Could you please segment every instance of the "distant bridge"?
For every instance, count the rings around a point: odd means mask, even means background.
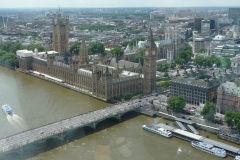
[[[110,118],[114,118],[120,121],[122,115],[128,112],[133,111],[140,112],[140,104],[132,102],[128,102],[126,103],[118,104],[85,113],[69,118],[49,124],[22,132],[17,134],[0,139],[0,157],[5,155],[14,153],[20,155],[18,156],[23,156],[26,150],[30,148],[33,144],[37,144],[43,140],[52,139],[56,139],[62,141],[64,141],[69,134],[73,133],[76,129],[84,127],[90,127],[96,129],[98,123],[106,119]]]

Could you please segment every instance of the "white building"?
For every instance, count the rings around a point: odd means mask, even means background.
[[[240,53],[235,56],[236,57],[231,58],[231,65],[233,73],[238,74],[236,75],[240,75]]]
[[[240,53],[240,45],[230,45],[226,44],[224,45],[220,45],[213,49],[212,53],[210,54],[215,56],[218,57],[234,57],[238,54]]]

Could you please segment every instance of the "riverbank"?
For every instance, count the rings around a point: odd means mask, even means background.
[[[45,77],[36,75],[36,74],[26,72],[19,69],[15,69],[18,71],[25,74],[41,79],[52,83],[56,84],[65,88],[71,89],[72,90],[86,95],[94,98],[104,102],[108,102],[104,99],[102,99],[91,94],[91,92],[87,90],[83,89],[80,88],[69,84],[65,83],[58,82],[50,79],[46,79]]]

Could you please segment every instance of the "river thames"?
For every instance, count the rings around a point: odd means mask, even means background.
[[[220,158],[214,156],[195,149],[191,147],[190,143],[176,138],[169,139],[153,134],[142,129],[142,125],[147,123],[152,122],[152,118],[142,115],[130,113],[123,116],[120,123],[111,119],[105,121],[99,124],[96,131],[89,129],[79,129],[77,134],[66,144],[59,145],[59,143],[52,140],[45,143],[45,147],[41,148],[43,150],[36,155],[30,157],[26,154],[27,159],[32,160],[81,160],[157,160],[203,160],[207,159],[216,160]],[[0,112],[0,138],[49,123],[73,116],[78,114],[97,109],[101,107],[108,106],[109,104],[49,82],[12,70],[0,66],[0,99],[1,105],[5,104],[9,104],[12,108],[14,112],[13,116],[6,116],[4,112]],[[205,136],[207,135],[211,138],[239,147],[240,146],[217,139],[215,135],[200,131],[200,135]],[[157,122],[167,122],[170,124],[172,123],[157,117]],[[8,159],[20,159],[11,155]],[[234,158],[229,156],[225,159],[229,160]]]

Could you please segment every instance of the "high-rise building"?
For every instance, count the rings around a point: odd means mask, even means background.
[[[195,18],[194,21],[194,28],[197,30],[201,30],[201,21],[205,18]]]
[[[229,19],[232,19],[233,20],[233,24],[237,24],[237,19],[240,18],[240,8],[229,8]]]
[[[147,43],[145,44],[144,63],[144,81],[143,92],[146,93],[150,93],[156,90],[156,58],[157,48],[155,43],[153,39],[153,36],[151,28],[150,27],[148,34]]]
[[[201,23],[201,33],[209,34],[210,32],[210,20],[202,20]]]
[[[154,12],[151,12],[150,15],[150,19],[154,19]]]

